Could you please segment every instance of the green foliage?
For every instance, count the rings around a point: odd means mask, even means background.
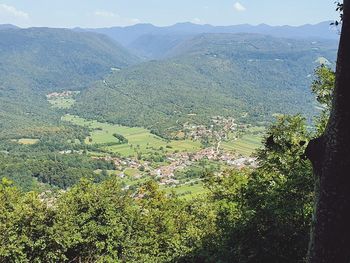
[[[35,190],[39,191],[46,188],[55,187],[65,189],[74,185],[83,177],[90,178],[96,182],[100,182],[109,177],[102,174],[97,174],[93,172],[98,169],[103,170],[115,169],[113,163],[100,160],[94,160],[84,155],[75,153],[63,154],[51,153],[47,152],[43,154],[35,153],[12,153],[12,151],[7,154],[0,154],[0,178],[5,177],[9,178],[16,183],[16,185],[25,191]]]
[[[123,135],[115,133],[114,132],[113,136],[118,139],[119,144],[128,144],[128,141]]]
[[[325,129],[327,124],[332,104],[332,100],[335,83],[335,72],[328,67],[322,65],[315,70],[315,79],[313,82],[311,87],[313,92],[316,96],[317,101],[323,106],[320,116],[318,116],[316,120],[317,134],[321,135]]]
[[[0,262],[150,262],[170,262],[174,259],[185,255],[201,245],[202,238],[213,230],[213,214],[207,205],[201,202],[187,203],[166,195],[158,189],[157,184],[150,182],[144,185],[137,194],[139,198],[132,198],[129,192],[122,190],[120,182],[115,179],[100,184],[93,184],[85,179],[65,193],[39,195],[32,193],[23,194],[4,180],[0,187]]]
[[[337,19],[336,21],[331,23],[331,25],[333,25],[337,26],[341,24],[343,20],[343,3],[338,1],[333,2],[336,4],[336,11],[340,13],[340,18],[339,22]]]
[[[250,239],[251,243],[245,243],[239,249],[239,254],[251,260],[250,262],[301,262],[306,255],[311,221],[313,197],[313,176],[310,162],[302,159],[306,144],[310,137],[306,129],[305,122],[301,116],[283,117],[269,129],[265,148],[258,152],[259,168],[253,172],[244,191],[245,207],[245,222],[242,230],[245,240]],[[273,144],[268,143],[269,136],[273,136]]]
[[[322,105],[328,109],[332,108],[331,107],[333,93],[335,81],[335,72],[330,69],[330,68],[323,65],[322,65],[315,70],[315,74],[316,78],[313,82],[311,86],[311,88],[313,92],[316,96],[317,101]]]
[[[215,213],[215,232],[206,237],[203,247],[195,251],[186,258],[191,262],[198,261],[207,262],[303,262],[307,249],[311,221],[313,196],[313,181],[311,165],[300,157],[303,153],[310,135],[307,131],[304,119],[300,116],[285,116],[279,118],[268,130],[266,137],[266,146],[258,152],[259,167],[254,170],[229,171],[222,176],[210,176],[206,178],[206,184],[210,191],[208,202],[213,205]],[[273,144],[268,143],[270,136],[273,136]]]
[[[58,245],[52,240],[51,233],[51,229],[53,222],[53,215],[51,210],[38,198],[37,194],[29,193],[25,195],[12,186],[4,179],[0,185],[0,198],[1,202],[0,207],[0,262],[50,262],[59,260],[61,258],[54,252]]]
[[[55,129],[43,130],[39,133],[32,131],[28,133],[32,141],[36,140],[36,144],[22,144],[17,141],[22,138],[20,134],[10,140],[6,139],[0,139],[0,178],[5,177],[11,179],[20,188],[25,191],[29,191],[33,190],[40,191],[52,187],[67,188],[75,184],[83,177],[93,178],[94,182],[99,182],[107,178],[101,174],[97,174],[93,172],[98,169],[105,170],[114,169],[114,164],[100,160],[93,160],[84,153],[92,147],[82,144],[89,133],[86,128],[71,125],[67,123]]]
[[[62,245],[65,257],[68,262],[92,262],[119,262],[118,258],[122,257],[124,247],[130,242],[129,223],[132,223],[132,219],[135,215],[134,207],[131,205],[132,200],[128,194],[122,191],[120,183],[116,180],[112,180],[99,185],[95,185],[88,181],[83,181],[78,185],[74,187],[66,194],[61,197],[57,203],[57,212],[55,228],[56,233],[60,233],[57,242]]]

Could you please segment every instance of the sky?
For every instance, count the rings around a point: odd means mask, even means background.
[[[338,15],[335,11],[334,0],[213,0],[0,0],[0,24],[13,24],[23,27],[39,26],[52,27],[99,27],[126,26],[141,23],[149,23],[159,26],[166,26],[181,22],[190,22],[200,24],[223,25],[250,24],[255,25],[263,23],[271,25],[291,25],[314,24],[324,21],[337,19]]]

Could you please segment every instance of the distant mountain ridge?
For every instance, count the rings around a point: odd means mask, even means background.
[[[161,59],[168,55],[174,47],[182,42],[190,39],[199,34],[216,33],[214,34],[225,33],[235,34],[238,33],[249,33],[267,35],[275,37],[279,37],[297,39],[311,39],[334,40],[339,40],[339,35],[338,28],[331,26],[332,21],[325,21],[317,24],[307,24],[299,26],[272,26],[265,24],[253,25],[247,24],[243,24],[227,26],[215,26],[207,24],[203,25],[195,24],[189,22],[173,24],[175,25],[161,27],[150,24],[137,24],[132,26],[120,27],[119,26],[106,28],[73,28],[73,31],[84,32],[92,32],[102,34],[107,36],[119,43],[135,54],[146,59]],[[0,25],[0,29],[17,28],[16,26],[10,25]]]
[[[92,31],[108,35],[123,45],[129,45],[139,37],[143,35],[152,34],[187,34],[189,35],[205,33],[255,33],[269,35],[278,37],[297,38],[309,38],[332,39],[338,39],[339,37],[335,26],[331,26],[332,21],[326,21],[314,25],[308,24],[300,26],[290,26],[286,25],[282,26],[272,26],[265,24],[253,25],[247,24],[243,24],[228,26],[215,26],[207,24],[203,25],[195,24],[188,22],[174,24],[176,25],[161,27],[155,26],[151,24],[137,24],[132,26],[103,28],[75,28],[75,30],[81,30]]]
[[[0,30],[9,29],[18,29],[20,28],[16,26],[11,24],[0,24]]]
[[[76,28],[73,30],[82,31],[90,31],[106,35],[133,51],[140,56],[152,59],[156,59],[161,58],[175,46],[185,39],[189,39],[199,34],[212,33],[228,33],[232,34],[239,33],[250,33],[266,35],[277,37],[300,39],[320,39],[339,40],[339,35],[336,27],[330,25],[332,21],[326,21],[313,25],[308,24],[300,26],[271,26],[266,24],[262,24],[254,26],[247,24],[224,26],[200,25],[187,22],[185,23],[179,23],[171,26],[161,27],[155,26],[151,24],[137,24],[132,26],[122,27],[98,28]]]

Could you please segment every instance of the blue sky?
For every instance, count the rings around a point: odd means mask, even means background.
[[[299,25],[309,23],[313,24],[323,21],[336,19],[334,0],[207,0],[0,0],[0,24],[9,23],[15,24],[23,27],[36,26],[63,27],[91,27],[124,26],[139,23],[150,23],[161,26],[169,25],[179,22],[192,22],[200,24],[229,25],[247,23],[256,25],[262,23],[273,25]]]

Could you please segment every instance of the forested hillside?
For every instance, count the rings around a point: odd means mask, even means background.
[[[205,123],[210,117],[218,115],[233,116],[242,122],[259,124],[272,120],[273,115],[277,113],[286,113],[291,114],[303,112],[310,118],[316,111],[316,104],[308,88],[311,82],[314,68],[322,63],[334,65],[336,50],[336,41],[326,41],[295,40],[250,34],[204,34],[182,42],[172,49],[166,60],[148,62],[116,72],[81,93],[74,108],[75,113],[89,118],[132,126],[144,126],[164,136],[172,130],[188,121]]]
[[[91,33],[80,33],[65,29],[32,28],[26,29],[13,29],[6,27],[7,29],[0,30],[0,98],[1,134],[16,133],[24,128],[40,126],[56,121],[55,113],[51,110],[45,96],[48,92],[67,90],[81,90],[110,72],[112,67],[123,68],[138,61],[137,57],[130,54],[118,44],[104,36]]]

